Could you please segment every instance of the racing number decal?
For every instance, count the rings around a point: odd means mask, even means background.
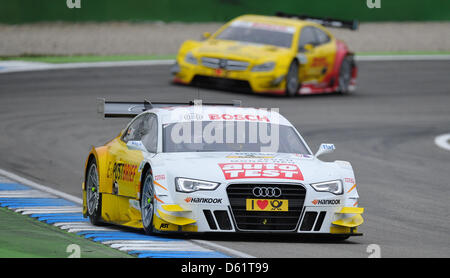
[[[225,179],[229,180],[234,179],[254,178],[279,179],[299,180],[303,180],[303,176],[300,170],[297,165],[293,164],[286,164],[264,163],[220,163],[219,165],[224,175]]]

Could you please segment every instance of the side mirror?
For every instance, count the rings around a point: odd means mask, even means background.
[[[130,150],[147,151],[145,147],[142,142],[143,141],[128,141],[127,144],[126,144],[129,150]]]
[[[315,155],[316,158],[321,155],[323,154],[332,153],[335,149],[335,148],[334,144],[328,144],[322,143],[319,148]]]
[[[314,49],[314,45],[312,44],[305,44],[304,46],[300,47],[299,51],[302,52],[309,52],[313,50]]]
[[[202,35],[202,39],[207,39],[211,37],[211,33],[207,32],[204,32]]]

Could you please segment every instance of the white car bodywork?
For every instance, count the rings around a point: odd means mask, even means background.
[[[177,220],[188,220],[185,225],[194,225],[197,232],[287,232],[333,234],[342,236],[359,235],[357,228],[363,221],[361,216],[363,209],[358,207],[358,194],[356,188],[354,172],[350,163],[345,161],[325,162],[318,159],[317,155],[335,150],[332,144],[322,144],[318,152],[315,156],[296,130],[307,149],[307,154],[263,152],[163,152],[163,128],[167,125],[173,123],[199,121],[238,121],[276,123],[282,125],[293,126],[276,111],[250,108],[219,106],[195,106],[185,106],[148,109],[145,113],[152,113],[158,117],[158,145],[156,153],[148,153],[140,142],[129,142],[130,148],[143,151],[144,159],[139,170],[147,163],[151,166],[154,182],[160,186],[153,187],[158,201],[155,206],[155,215],[166,221],[179,224]],[[274,200],[279,204],[278,200],[288,200],[289,204],[299,203],[300,211],[293,216],[285,216],[290,225],[283,225],[282,211],[237,211],[238,206],[232,204],[240,198],[229,196],[238,183],[248,189],[247,195],[241,197],[240,202],[249,199],[261,209]],[[176,178],[183,178],[220,183],[214,190],[200,190],[192,192],[177,192]],[[341,194],[319,191],[311,185],[335,180],[342,184]],[[160,224],[156,229],[163,231],[177,231],[176,225]],[[285,190],[295,192],[295,200],[283,194]],[[241,207],[248,209],[248,205],[241,203]],[[249,196],[255,192],[260,196]],[[265,196],[272,194],[277,196]],[[282,192],[280,196],[278,189]]]

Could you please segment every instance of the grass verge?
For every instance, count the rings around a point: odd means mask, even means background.
[[[125,253],[111,248],[102,244],[85,239],[75,234],[66,232],[54,226],[40,222],[35,219],[28,216],[16,213],[6,208],[0,208],[0,258],[68,258],[73,252],[66,252],[68,245],[75,244],[80,247],[80,258],[118,258],[133,257]]]
[[[156,60],[170,60],[176,58],[176,54],[169,54],[167,55],[118,55],[108,56],[86,55],[63,56],[39,55],[8,56],[0,56],[0,61],[21,61],[36,62],[60,64],[63,63],[75,63],[98,62],[106,62],[129,61]],[[361,56],[369,56],[392,55],[450,55],[450,51],[404,51],[400,52],[357,52],[356,55]]]

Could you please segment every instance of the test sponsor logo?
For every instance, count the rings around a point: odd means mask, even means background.
[[[224,175],[225,179],[229,180],[236,179],[262,178],[271,179],[269,178],[276,179],[303,180],[303,176],[300,170],[297,165],[291,164],[260,163],[220,163],[219,165]]]

